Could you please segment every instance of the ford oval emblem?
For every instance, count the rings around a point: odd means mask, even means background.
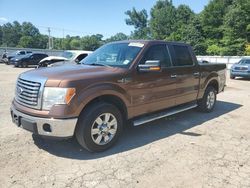
[[[19,87],[17,87],[17,93],[20,94],[23,92],[23,88]]]

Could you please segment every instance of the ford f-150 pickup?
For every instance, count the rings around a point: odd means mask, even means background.
[[[69,65],[31,70],[20,74],[17,80],[15,94],[11,107],[12,120],[16,125],[41,136],[48,137],[67,138],[75,136],[80,145],[90,151],[102,151],[112,146],[120,136],[125,125],[132,124],[136,126],[196,107],[204,112],[212,112],[216,103],[216,95],[224,90],[226,79],[225,73],[226,65],[222,64],[198,63],[191,46],[183,43],[159,41],[122,41],[106,44],[81,61],[81,65]]]

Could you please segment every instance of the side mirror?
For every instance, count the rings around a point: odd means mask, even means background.
[[[144,63],[146,64],[139,64],[138,67],[139,72],[159,72],[161,71],[160,60],[148,60]]]

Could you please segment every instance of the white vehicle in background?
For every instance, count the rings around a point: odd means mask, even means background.
[[[92,53],[92,51],[88,51],[72,50],[66,50],[68,51],[64,51],[61,56],[50,56],[43,59],[39,62],[38,68],[41,67],[50,67],[62,65],[66,64],[70,64],[74,63],[78,64],[79,62],[90,54]]]

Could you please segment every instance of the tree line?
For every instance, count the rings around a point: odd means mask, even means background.
[[[189,6],[185,5],[174,6],[171,0],[158,0],[148,13],[145,9],[141,10],[132,9],[125,12],[126,17],[125,22],[128,26],[133,26],[134,29],[129,36],[121,32],[104,40],[103,35],[98,34],[80,37],[81,36],[70,36],[68,35],[64,38],[53,38],[53,45],[54,49],[75,49],[94,50],[105,43],[113,41],[131,39],[153,39],[171,41],[181,41],[191,44],[195,51],[199,55],[250,55],[250,0],[211,0],[201,13],[197,14],[192,11]],[[0,46],[5,46],[31,48],[48,48],[48,36],[41,34],[37,28],[32,23],[26,22],[20,23],[16,21],[12,23],[6,23],[0,27]]]

